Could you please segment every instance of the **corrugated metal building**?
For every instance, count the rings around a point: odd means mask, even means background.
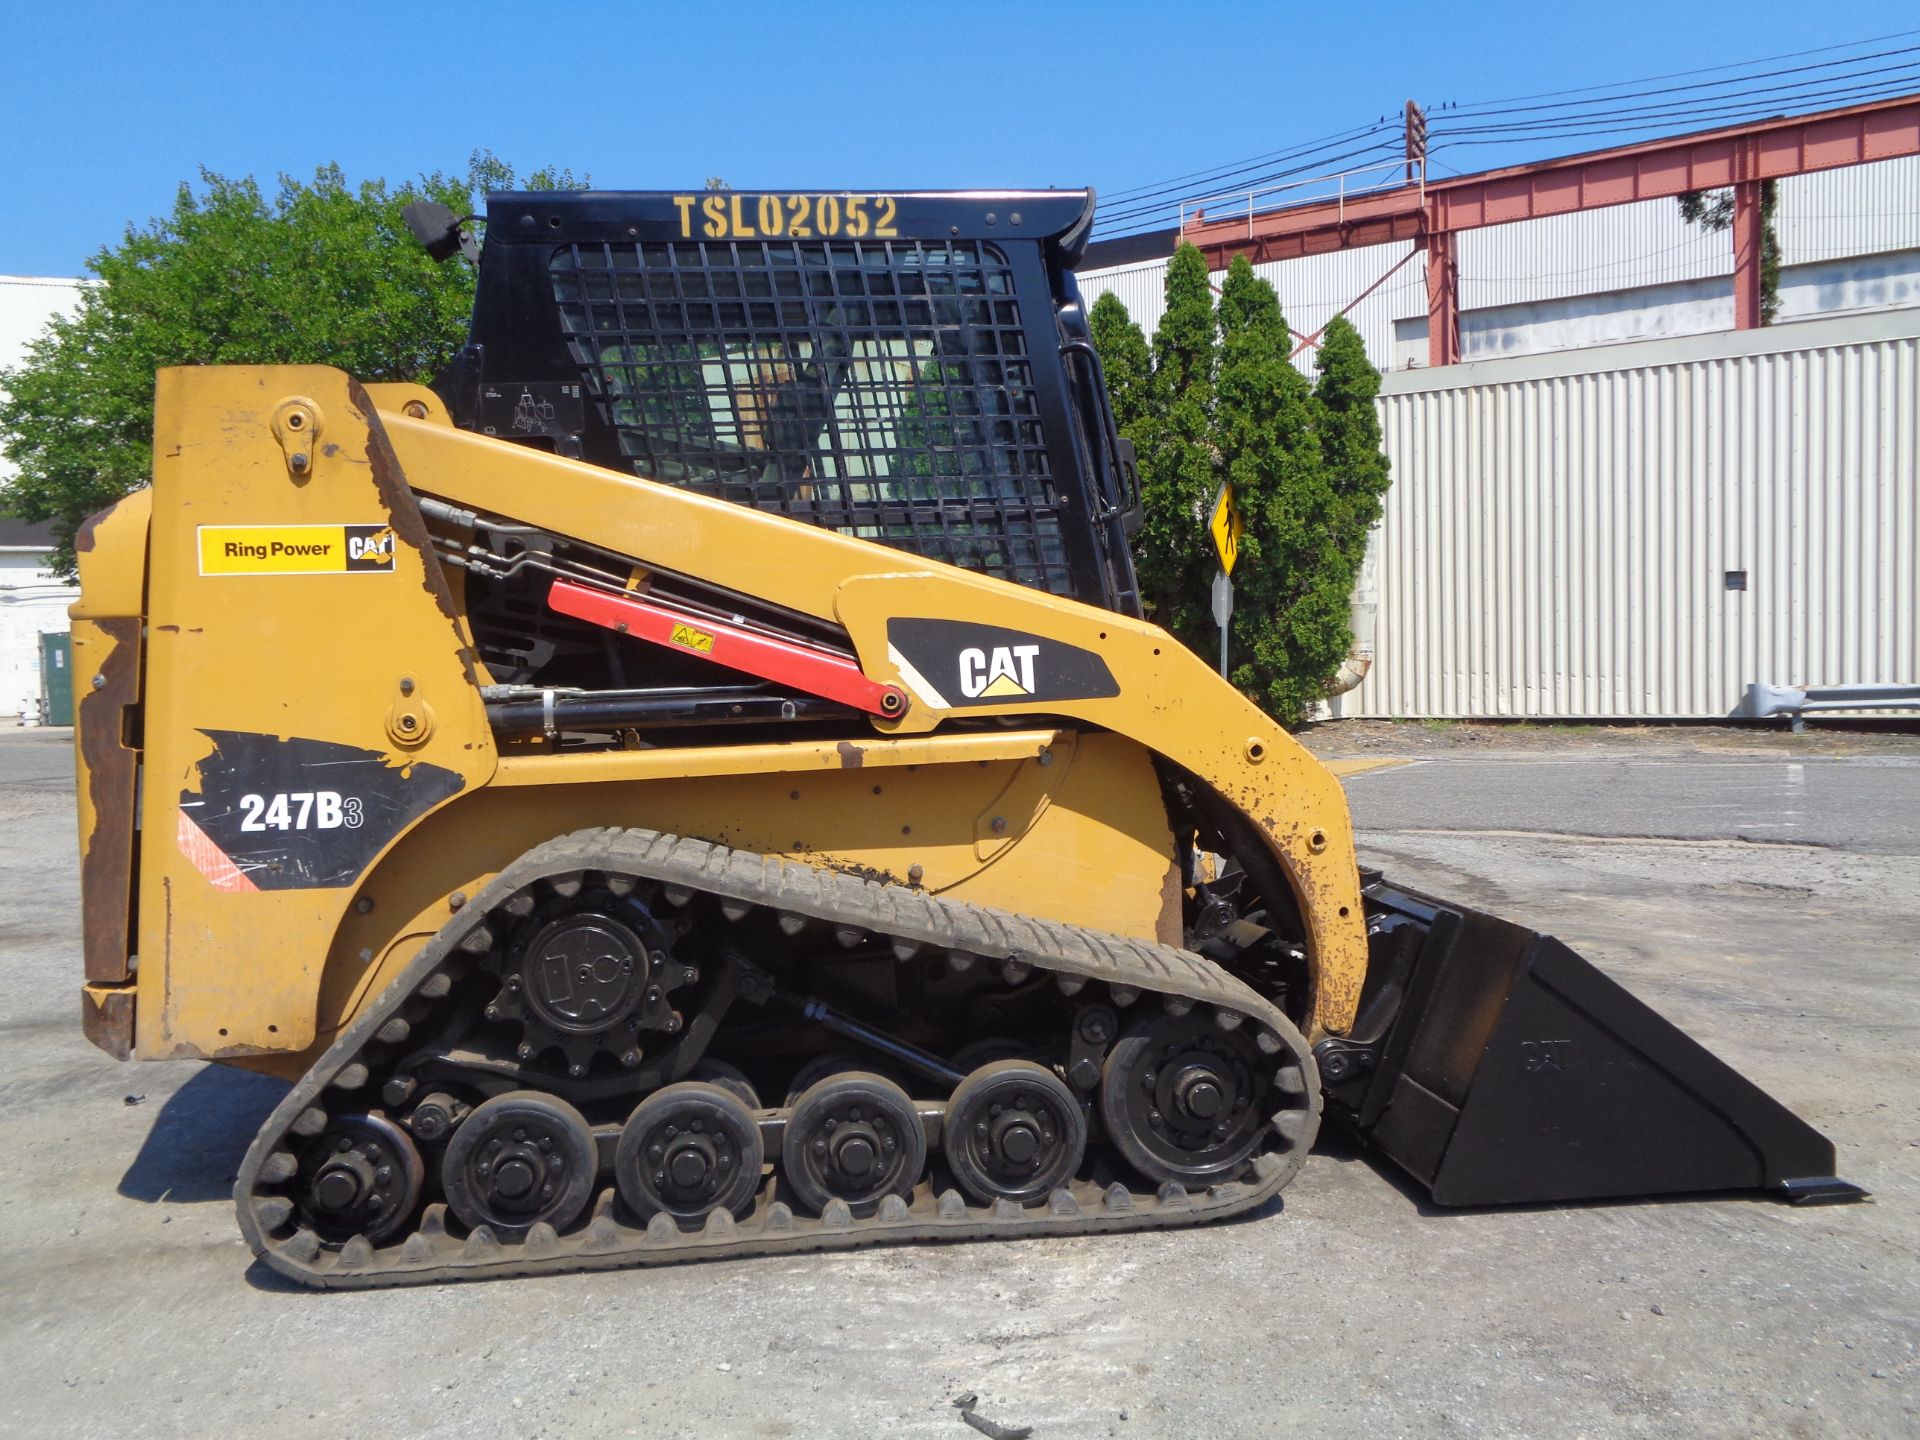
[[[1386,379],[1380,404],[1394,480],[1367,573],[1379,600],[1370,677],[1331,706],[1343,716],[1712,718],[1731,714],[1748,684],[1920,683],[1920,626],[1914,577],[1920,557],[1920,158],[1798,176],[1780,183],[1781,323],[1763,331],[1733,331],[1730,239],[1685,224],[1667,200],[1464,232],[1460,237],[1462,365],[1428,371],[1423,268],[1415,258],[1350,314]],[[1296,332],[1311,334],[1412,250],[1402,243],[1264,265]],[[1162,311],[1163,260],[1080,274],[1088,298],[1113,290],[1150,334]]]
[[[1727,717],[1749,684],[1920,683],[1920,308],[1392,374],[1379,402],[1395,477],[1373,553],[1379,604],[1373,670],[1357,689],[1333,703],[1346,716]]]

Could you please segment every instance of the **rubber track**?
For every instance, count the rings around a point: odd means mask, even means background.
[[[873,1244],[1074,1234],[1199,1224],[1252,1210],[1273,1197],[1302,1165],[1318,1127],[1323,1099],[1311,1056],[1300,1034],[1275,1006],[1204,958],[1180,949],[976,906],[706,842],[638,829],[584,830],[544,843],[512,863],[437,934],[274,1109],[249,1149],[234,1187],[241,1230],[255,1254],[280,1273],[309,1286],[346,1289],[609,1268],[770,1253],[843,1249]],[[663,1215],[644,1228],[623,1222],[611,1186],[601,1191],[587,1222],[563,1236],[540,1223],[521,1242],[501,1242],[484,1225],[464,1239],[448,1232],[445,1205],[428,1205],[414,1233],[376,1250],[361,1236],[334,1250],[294,1223],[293,1202],[278,1189],[293,1171],[288,1137],[316,1133],[327,1115],[368,1109],[358,1092],[378,1084],[379,1066],[492,943],[488,916],[532,883],[583,872],[624,874],[875,933],[888,939],[975,955],[988,963],[1015,962],[1108,986],[1108,1003],[1126,1004],[1128,990],[1208,1006],[1225,1025],[1251,1024],[1262,1053],[1294,1062],[1298,1079],[1280,1086],[1272,1133],[1280,1146],[1253,1157],[1240,1179],[1193,1194],[1171,1183],[1154,1192],[1077,1181],[1035,1209],[968,1204],[955,1190],[935,1196],[923,1179],[911,1202],[890,1196],[872,1218],[857,1219],[837,1200],[818,1218],[794,1213],[765,1185],[753,1211],[743,1220],[715,1210],[702,1230],[682,1231]]]

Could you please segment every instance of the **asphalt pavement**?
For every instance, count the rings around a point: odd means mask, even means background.
[[[29,731],[0,739],[0,1434],[23,1436],[517,1437],[971,1435],[953,1401],[976,1392],[978,1416],[1056,1437],[1871,1437],[1920,1432],[1920,973],[1913,956],[1920,925],[1920,771],[1898,745],[1825,756],[1817,743],[1755,758],[1706,754],[1683,736],[1620,754],[1555,739],[1423,740],[1417,764],[1386,764],[1349,778],[1365,857],[1401,880],[1555,932],[1835,1139],[1841,1173],[1876,1192],[1868,1205],[1802,1210],[1747,1198],[1450,1213],[1337,1137],[1327,1137],[1283,1198],[1245,1221],[1188,1232],[864,1251],[363,1294],[299,1292],[251,1262],[231,1215],[231,1176],[279,1087],[241,1072],[193,1063],[118,1064],[85,1045],[78,1028],[78,907],[70,760],[64,735]]]
[[[1878,854],[1920,854],[1920,755],[1851,756],[1606,754],[1493,754],[1453,752],[1359,772],[1347,780],[1355,823],[1362,831],[1511,832],[1602,837],[1727,840],[1824,846]]]

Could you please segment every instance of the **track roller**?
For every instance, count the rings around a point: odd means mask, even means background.
[[[835,1198],[845,1202],[856,1218],[873,1215],[886,1195],[910,1196],[926,1164],[926,1136],[912,1101],[898,1085],[875,1073],[855,1072],[822,1079],[801,1096],[787,1123],[782,1148],[782,1169],[798,1200],[818,1214]]]
[[[354,1114],[335,1118],[304,1150],[296,1167],[297,1207],[303,1222],[326,1240],[345,1240],[357,1234],[376,1244],[393,1234],[410,1218],[421,1194],[425,1169],[410,1137],[394,1123],[378,1115]]]
[[[591,1193],[597,1162],[596,1144],[587,1122],[573,1106],[553,1096],[525,1090],[505,1093],[478,1105],[454,1133],[443,1162],[442,1178],[449,1205],[469,1227],[488,1226],[498,1240],[519,1240],[538,1222],[563,1229],[580,1215]]]
[[[1086,1118],[1073,1092],[1050,1069],[1024,1060],[1003,1060],[973,1070],[953,1092],[945,1117],[944,1154],[959,1186],[982,1205],[1005,1199],[1025,1207],[1038,1204],[1072,1180],[1082,1162],[1088,1135]]]
[[[761,1134],[752,1114],[737,1094],[719,1084],[691,1081],[668,1086],[642,1100],[623,1128],[616,1148],[615,1175],[621,1197],[643,1224],[662,1212],[686,1227],[699,1224],[714,1209],[740,1215],[750,1208],[759,1185],[764,1156]]]

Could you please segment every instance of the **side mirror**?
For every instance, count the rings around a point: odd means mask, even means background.
[[[414,201],[402,209],[402,218],[409,231],[435,262],[443,263],[457,253],[464,253],[470,261],[478,261],[478,246],[463,228],[461,219],[446,205],[432,201]]]

